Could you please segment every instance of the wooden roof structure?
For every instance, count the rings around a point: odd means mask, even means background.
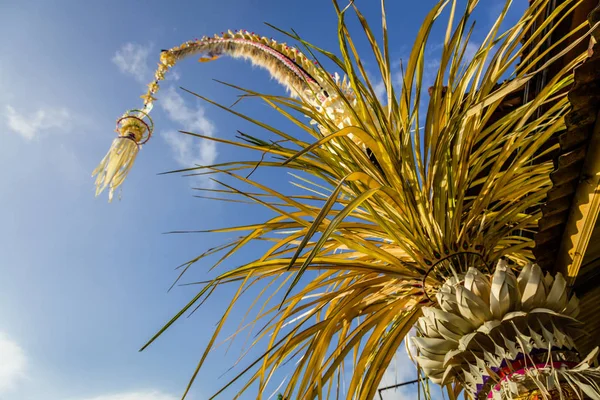
[[[566,131],[549,141],[548,146],[557,149],[548,155],[554,160],[554,172],[550,175],[553,185],[542,208],[542,217],[539,222],[533,252],[539,265],[552,273],[561,272],[566,278],[571,288],[580,299],[581,311],[580,318],[589,334],[579,339],[578,347],[584,355],[600,344],[600,259],[600,224],[597,217],[600,212],[600,44],[600,28],[591,33],[594,38],[582,43],[549,69],[542,72],[523,89],[522,102],[532,98],[559,69],[587,48],[589,58],[574,71],[574,83],[567,94],[572,107],[566,118]],[[563,21],[546,44],[546,48],[586,20],[591,28],[600,21],[600,2],[596,0],[584,0],[570,16]],[[556,8],[563,0],[554,0],[550,6]],[[557,51],[568,46],[568,42],[563,44]]]

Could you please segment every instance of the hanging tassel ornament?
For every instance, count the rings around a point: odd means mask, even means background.
[[[109,202],[111,202],[116,189],[121,185],[132,167],[140,147],[150,139],[154,126],[149,114],[153,107],[154,96],[159,89],[159,81],[164,80],[166,72],[176,63],[176,58],[173,54],[173,49],[167,51],[163,51],[155,75],[155,80],[148,85],[148,91],[140,97],[144,100],[144,106],[142,110],[130,110],[117,120],[116,131],[119,135],[113,142],[107,154],[93,172],[92,177],[97,176],[95,183],[97,197],[105,188],[109,187]]]
[[[95,183],[97,196],[108,187],[109,191],[109,202],[112,201],[114,191],[122,184],[134,163],[140,147],[150,139],[153,129],[153,123],[148,114],[150,108],[146,106],[144,110],[129,110],[118,120],[116,130],[118,136],[113,142],[107,154],[93,172],[92,177],[97,176]]]

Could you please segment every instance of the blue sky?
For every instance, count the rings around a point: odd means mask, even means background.
[[[3,0],[0,4],[0,181],[2,185],[0,200],[0,400],[176,400],[181,393],[219,316],[219,308],[232,292],[223,290],[197,314],[176,324],[174,328],[142,354],[136,350],[197,291],[196,287],[178,287],[166,293],[177,274],[174,267],[227,238],[213,235],[162,235],[166,231],[211,228],[262,220],[269,214],[255,206],[250,209],[193,197],[192,186],[206,186],[205,180],[158,173],[198,163],[245,158],[247,154],[186,137],[176,132],[181,129],[232,139],[238,129],[254,134],[262,133],[256,128],[198,100],[178,89],[180,85],[226,104],[232,104],[237,93],[214,82],[213,78],[269,93],[284,93],[265,73],[234,59],[199,65],[193,59],[181,64],[164,84],[153,115],[157,126],[154,137],[142,150],[124,187],[122,200],[108,204],[105,196],[95,198],[91,172],[107,150],[113,138],[114,121],[124,110],[141,106],[140,96],[158,60],[159,51],[190,39],[231,29],[245,29],[284,39],[262,23],[266,21],[285,29],[295,28],[305,39],[338,53],[335,12],[330,3],[316,0],[297,2],[247,0],[193,1],[55,1]],[[393,59],[397,69],[433,0],[410,2],[389,1],[387,9]],[[228,353],[218,348],[199,377],[190,398],[196,400],[205,399],[227,381],[219,377],[237,358],[236,347]],[[288,129],[282,118],[257,102],[241,103],[238,109]],[[413,378],[412,368],[401,355],[397,366],[391,366],[382,385]],[[378,2],[359,0],[355,1],[375,27],[380,21]],[[488,23],[499,3],[488,0],[479,13],[482,25]],[[413,398],[409,388],[401,393],[386,392],[386,399]],[[188,280],[202,279],[206,265],[198,265]],[[274,184],[283,191],[290,186],[286,179]],[[431,51],[429,69],[436,68],[435,50]],[[262,171],[259,179],[281,179]],[[369,57],[365,57],[366,67],[377,72]],[[366,56],[366,40],[357,41]],[[251,391],[243,398],[254,398]]]

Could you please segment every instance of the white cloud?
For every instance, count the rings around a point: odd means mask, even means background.
[[[68,130],[72,118],[72,114],[67,108],[59,108],[43,107],[28,115],[19,112],[12,106],[6,104],[5,112],[8,128],[20,135],[27,140],[31,140],[41,132],[55,128],[62,130]]]
[[[185,168],[189,167],[193,167],[197,165],[209,165],[213,163],[217,155],[215,143],[214,142],[210,142],[174,131],[167,131],[161,135],[170,147],[175,159],[179,165]]]
[[[182,96],[172,87],[170,87],[163,93],[159,103],[172,121],[176,122],[186,127],[185,129],[189,130],[209,136],[212,136],[215,130],[214,125],[205,117],[205,113],[203,108],[199,106],[192,108],[187,106]]]
[[[168,131],[162,134],[162,136],[171,148],[176,161],[183,167],[192,167],[195,165],[208,165],[213,164],[217,156],[216,143],[208,140],[204,140],[187,135],[172,131]],[[184,130],[209,136],[213,136],[215,128],[212,122],[205,117],[204,109],[200,106],[193,107],[189,107],[181,96],[172,87],[167,90],[163,94],[159,103],[166,112],[169,118],[181,126]]]
[[[386,89],[385,84],[382,80],[374,80],[375,84],[373,85],[373,89],[377,98],[378,98],[380,102],[385,103],[387,102],[387,93]]]
[[[0,332],[0,394],[5,393],[13,389],[20,380],[24,377],[27,364],[27,358],[22,348],[15,342],[10,339],[4,334]]]
[[[134,391],[136,392],[115,393],[117,394],[101,395],[96,397],[83,399],[84,400],[179,400],[180,398],[173,395],[167,394],[157,391]]]
[[[148,64],[148,57],[152,48],[152,45],[142,45],[134,43],[125,43],[115,54],[112,59],[112,62],[118,67],[121,72],[133,76],[139,83],[147,83],[151,78],[151,74],[152,72]]]
[[[467,43],[463,58],[464,63],[465,62],[470,62],[473,58],[479,49],[480,45],[471,41]]]
[[[181,77],[181,75],[178,70],[175,67],[170,70],[170,74],[166,77],[166,80],[178,81]]]
[[[119,49],[112,58],[112,62],[117,66],[121,73],[134,77],[139,83],[146,84],[153,79],[152,63],[148,60],[153,51],[153,44],[142,45],[135,43],[128,42]],[[175,68],[171,68],[165,79],[171,81],[178,81],[181,77],[180,72]],[[156,55],[157,60],[158,62],[158,53]]]

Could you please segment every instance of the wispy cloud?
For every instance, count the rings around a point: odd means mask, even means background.
[[[175,68],[173,68],[170,70],[170,74],[166,77],[166,81],[167,80],[177,81],[180,80],[181,76],[180,72]]]
[[[136,391],[132,392],[128,392],[105,395],[101,395],[96,397],[83,399],[81,400],[177,400],[181,397],[176,397],[176,396],[157,391]]]
[[[180,125],[182,129],[207,136],[213,136],[215,131],[214,125],[205,115],[204,109],[200,106],[193,107],[189,107],[181,96],[172,86],[163,93],[159,103],[172,121]],[[208,140],[203,140],[173,131],[167,131],[161,135],[171,148],[175,159],[182,167],[192,167],[195,165],[208,165],[214,163],[217,156],[216,143]]]
[[[384,103],[387,102],[387,92],[384,81],[382,79],[376,78],[370,78],[371,81],[373,85],[373,89],[377,98],[378,98],[380,102]]]
[[[116,65],[121,73],[131,76],[140,83],[147,84],[153,78],[152,61],[150,58],[154,55],[154,46],[150,44],[143,45],[129,42],[119,48],[112,58],[112,62]],[[178,81],[181,77],[180,72],[175,68],[171,68],[166,77],[167,80]],[[156,57],[158,61],[158,55]]]
[[[203,108],[199,106],[195,107],[188,107],[183,98],[173,87],[170,87],[163,92],[159,103],[171,120],[180,124],[186,127],[185,129],[191,130],[209,136],[213,136],[215,129],[211,121],[207,119]]]
[[[146,83],[150,80],[152,72],[149,65],[148,60],[152,47],[152,45],[142,45],[134,43],[126,43],[116,52],[112,59],[112,61],[119,69],[122,73],[133,76],[139,83]]]
[[[472,41],[471,41],[467,43],[463,58],[464,63],[465,62],[470,62],[473,58],[479,49],[480,45],[479,44]]]
[[[72,114],[67,108],[61,108],[43,107],[30,114],[25,114],[18,111],[10,105],[6,105],[4,113],[7,121],[8,128],[21,136],[27,140],[31,140],[38,136],[41,132],[54,129],[65,130],[69,129],[70,124],[72,120]]]
[[[0,332],[0,394],[9,392],[24,378],[27,365],[27,359],[24,351],[16,342],[7,337],[4,333]]]
[[[167,142],[173,153],[175,159],[179,165],[185,168],[188,167],[193,167],[197,165],[209,165],[213,163],[217,155],[215,143],[213,142],[201,141],[201,139],[191,137],[176,131],[167,131],[162,134],[163,139]]]

